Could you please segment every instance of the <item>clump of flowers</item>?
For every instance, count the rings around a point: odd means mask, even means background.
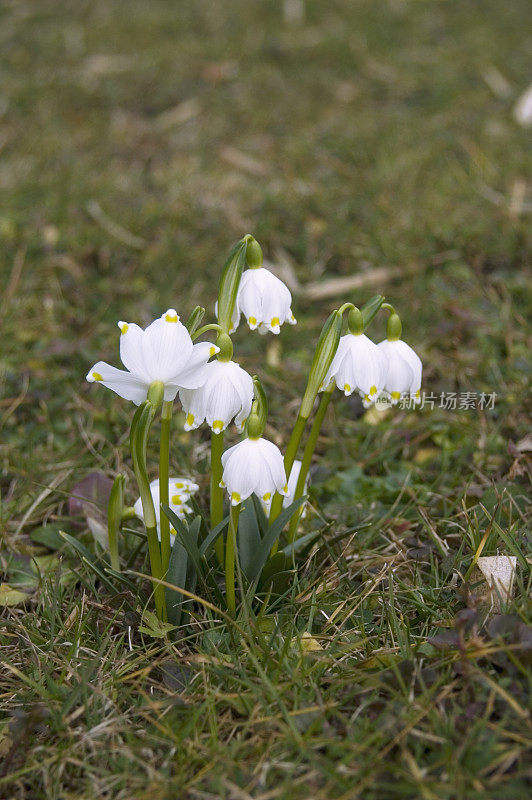
[[[277,577],[289,574],[288,567],[298,550],[299,523],[305,512],[309,472],[321,426],[336,386],[347,396],[357,391],[366,408],[384,396],[394,405],[403,395],[419,400],[423,365],[414,350],[401,339],[401,322],[394,308],[377,295],[359,309],[348,301],[329,315],[318,340],[298,415],[284,453],[264,435],[268,414],[267,399],[259,377],[250,375],[233,358],[233,338],[243,314],[250,330],[278,335],[284,323],[295,325],[290,289],[263,265],[260,245],[250,234],[236,243],[223,268],[215,310],[217,322],[201,326],[205,309],[196,306],[185,326],[172,307],[144,330],[134,323],[119,322],[121,370],[100,360],[88,372],[87,381],[103,385],[137,406],[130,432],[131,457],[140,496],[132,508],[124,505],[124,475],[116,476],[108,509],[110,562],[115,575],[121,571],[120,543],[124,523],[135,515],[144,522],[155,605],[158,617],[177,625],[182,618],[184,598],[219,569],[224,573],[225,591],[221,597],[230,613],[237,612],[236,575],[239,579],[240,601],[247,586],[255,596],[269,597]],[[189,478],[169,476],[171,422],[174,402],[178,396],[185,415],[184,431],[192,431],[206,423],[211,431],[209,518],[204,519],[194,501],[200,485]],[[150,481],[147,460],[147,444],[152,423],[160,411],[161,426],[158,477]],[[375,345],[365,332],[381,308],[389,313],[386,339]],[[225,450],[225,432],[233,423],[243,439]],[[297,456],[312,416],[312,423],[298,461]],[[197,341],[200,337],[214,333],[215,341]],[[348,329],[342,336],[345,315]]]

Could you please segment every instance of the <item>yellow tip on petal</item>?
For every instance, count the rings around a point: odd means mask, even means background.
[[[175,505],[181,505],[182,503],[182,497],[179,495],[173,495],[171,499],[171,502]]]
[[[371,399],[369,395],[367,394],[365,394],[364,397],[365,402],[370,402]]]
[[[213,423],[212,428],[213,432],[217,433],[218,434],[222,432],[224,425],[223,427],[223,422],[220,420],[215,420]]]
[[[124,322],[125,321],[120,321],[119,323],[118,321],[118,326],[122,334],[125,334],[127,331],[129,327],[128,323]]]
[[[255,317],[254,316],[250,316],[248,320],[248,322],[250,326],[258,324],[257,323],[257,321]]]
[[[344,384],[344,392],[347,396],[350,392],[351,394],[351,387],[348,383]]]
[[[177,483],[174,483],[175,488],[181,489],[179,488],[184,488],[184,483],[180,482],[175,482]]]
[[[271,319],[271,323],[270,323],[272,328],[276,328],[280,327],[280,321],[278,317],[274,317]]]
[[[193,414],[189,413],[188,412],[186,419],[185,425],[190,426],[192,426],[194,423],[195,417]]]
[[[415,394],[416,399],[417,398],[420,398],[420,390],[417,390]]]
[[[231,503],[234,505],[238,505],[241,501],[241,497],[239,493],[234,491],[231,495]]]
[[[209,350],[209,354],[210,356],[214,356],[216,353],[216,348],[213,344],[213,346],[211,346]]]
[[[288,484],[285,484],[284,488],[283,489],[283,494],[287,495],[289,490],[288,489]]]
[[[377,392],[377,388],[374,384],[370,389],[370,393],[369,391],[370,396],[372,396],[376,394]]]
[[[179,319],[177,313],[174,309],[168,309],[168,310],[165,315],[165,321],[173,323],[177,323],[178,319]]]
[[[95,381],[102,381],[103,379],[103,378],[100,373],[94,372],[92,372],[92,376]]]
[[[267,493],[263,495],[263,499],[266,503],[267,502],[269,501],[271,497],[271,493]]]
[[[392,391],[391,394],[392,399],[397,401],[400,399],[401,395],[401,393],[397,391]]]

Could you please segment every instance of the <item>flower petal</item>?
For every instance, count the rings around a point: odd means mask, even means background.
[[[142,350],[145,367],[152,381],[161,381],[165,383],[178,384],[177,375],[187,366],[193,350],[193,344],[187,329],[181,323],[174,309],[169,309],[164,315],[149,325],[143,333],[142,344]]]
[[[142,328],[134,323],[127,323],[122,321],[117,324],[121,331],[120,340],[120,358],[127,370],[149,384],[151,382],[149,373],[146,369],[143,356],[142,343],[144,332]]]
[[[123,398],[132,401],[138,406],[147,399],[148,385],[130,372],[118,369],[100,360],[93,366],[85,378],[90,382],[95,382],[100,383],[113,391]]]

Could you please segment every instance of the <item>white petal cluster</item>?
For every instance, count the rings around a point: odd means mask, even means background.
[[[295,460],[292,467],[288,481],[288,492],[283,499],[283,507],[287,508],[294,502],[296,489],[301,467],[301,461]],[[271,507],[272,498],[270,497],[265,501],[261,496],[261,504],[266,514],[268,515]],[[309,480],[307,475],[304,486],[303,494],[307,493],[308,484]],[[306,517],[306,503],[305,505],[300,517]]]
[[[173,477],[169,479],[169,507],[177,515],[179,519],[184,519],[186,515],[192,513],[193,509],[187,502],[194,493],[198,491],[199,486],[188,478],[180,477]],[[160,521],[161,517],[160,500],[160,487],[159,478],[150,483],[150,490],[152,495],[157,523],[157,532],[160,540]],[[143,521],[143,510],[140,496],[134,504],[134,509],[136,516]],[[172,545],[175,538],[175,530],[172,526],[170,529]]]
[[[242,429],[251,409],[254,393],[252,377],[234,361],[225,361],[216,360],[207,364],[205,383],[197,389],[190,390],[186,389],[180,390],[179,396],[184,410],[187,415],[184,428],[188,431],[197,428],[205,420],[215,434],[221,433],[234,418],[236,428]]]
[[[357,390],[367,408],[384,388],[388,366],[387,359],[382,350],[363,333],[359,334],[348,333],[340,339],[338,348],[324,380],[323,387],[327,388],[334,379],[337,386],[347,397]]]
[[[138,405],[147,399],[147,394],[150,384],[160,380],[164,385],[164,397],[166,401],[173,400],[180,388],[193,389],[202,385],[206,378],[207,360],[219,350],[215,345],[205,342],[194,345],[185,326],[180,323],[178,315],[174,309],[169,309],[166,313],[149,325],[145,330],[133,323],[119,322],[120,335],[120,357],[127,370],[120,370],[102,361],[96,362],[85,378],[90,382],[98,382],[109,388],[120,396]]]
[[[420,358],[408,344],[401,340],[390,340],[386,339],[379,343],[378,347],[387,359],[388,367],[384,388],[385,393],[390,397],[392,404],[396,404],[403,395],[408,395],[418,404],[421,400],[420,394],[422,374],[422,363]]]
[[[284,495],[288,493],[285,469],[281,452],[272,442],[262,438],[246,438],[223,453],[222,458],[223,475],[220,486],[227,489],[232,505],[237,505],[246,499],[254,492],[265,502],[269,501],[276,491]]]
[[[259,333],[265,333],[269,331],[275,334],[279,334],[281,325],[286,322],[295,326],[296,320],[291,309],[291,293],[284,283],[266,268],[260,267],[247,270],[243,273],[238,293],[237,300],[238,314],[243,313],[246,320],[251,330],[258,329]]]

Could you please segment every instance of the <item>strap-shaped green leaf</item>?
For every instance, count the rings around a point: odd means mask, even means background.
[[[248,580],[252,581],[255,576],[253,573],[253,565],[255,556],[261,545],[261,535],[254,504],[250,497],[242,505],[239,520],[237,536],[237,546],[239,561],[242,571]]]
[[[193,309],[186,323],[186,327],[191,337],[199,327],[203,319],[205,312],[205,308],[198,305]]]
[[[289,521],[292,516],[303,503],[308,499],[307,494],[296,500],[279,515],[268,530],[267,534],[262,539],[260,545],[256,552],[252,563],[249,568],[250,580],[254,580],[257,578],[268,559],[272,547],[279,537],[284,527]]]
[[[364,330],[366,330],[380,309],[385,299],[385,297],[381,295],[375,295],[360,308],[364,325]]]
[[[207,557],[214,543],[223,532],[228,525],[229,521],[229,516],[227,516],[211,531],[201,544],[199,548],[200,554],[205,557]]]
[[[224,266],[220,280],[218,296],[218,308],[217,312],[219,324],[226,333],[230,333],[232,316],[235,305],[242,274],[246,261],[247,240],[245,236],[232,249]]]

